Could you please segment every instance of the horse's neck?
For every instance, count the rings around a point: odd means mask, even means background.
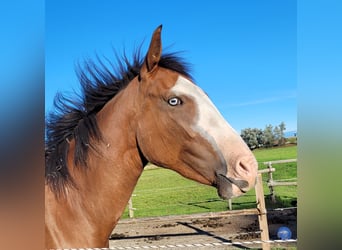
[[[135,137],[133,114],[130,105],[133,105],[134,93],[130,93],[130,99],[125,97],[128,93],[122,93],[117,97],[108,103],[97,115],[98,124],[103,138],[101,141],[91,140],[88,153],[87,164],[87,169],[73,165],[74,141],[71,142],[68,157],[69,170],[76,184],[77,188],[69,188],[67,196],[67,213],[72,218],[70,223],[66,222],[69,227],[75,226],[77,228],[81,227],[83,231],[87,230],[83,227],[88,227],[88,231],[85,235],[88,243],[90,233],[97,242],[89,243],[98,247],[101,241],[108,241],[108,237],[124,210],[140,175],[143,169],[143,162],[140,156]],[[123,97],[125,100],[125,105],[119,104],[123,102]],[[129,86],[123,91],[128,91]],[[86,239],[80,239],[81,242]]]
[[[134,106],[133,108],[137,88],[131,83],[102,109],[97,115],[97,120],[99,128],[102,134],[102,140],[95,142],[95,150],[90,148],[88,158],[89,170],[83,173],[83,178],[87,181],[82,181],[84,186],[85,196],[89,200],[91,191],[93,200],[88,202],[92,205],[90,213],[95,213],[94,210],[98,209],[106,217],[106,220],[118,220],[120,217],[131,195],[139,177],[143,169],[143,164],[136,141],[135,128]],[[100,218],[102,226],[105,218]],[[93,204],[101,205],[99,207]]]

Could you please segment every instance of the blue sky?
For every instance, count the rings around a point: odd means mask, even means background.
[[[52,110],[53,97],[57,91],[68,92],[79,89],[75,71],[76,63],[88,58],[95,58],[96,54],[114,59],[113,48],[120,52],[125,48],[128,54],[143,42],[143,52],[145,54],[152,32],[159,24],[163,24],[163,47],[170,47],[167,51],[184,51],[183,57],[192,64],[194,78],[199,86],[204,89],[228,122],[239,132],[245,128],[264,128],[267,124],[277,125],[284,121],[288,131],[297,129],[297,40],[296,0],[280,1],[209,1],[186,1],[182,0],[166,1],[64,1],[46,1],[45,59],[46,58],[45,112]]]

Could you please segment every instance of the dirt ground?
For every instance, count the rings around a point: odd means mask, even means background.
[[[261,240],[259,230],[258,215],[231,214],[227,211],[222,213],[212,213],[196,215],[180,216],[171,216],[155,218],[131,219],[121,220],[113,232],[110,239],[110,247],[116,249],[134,249],[135,247],[155,249],[161,248],[204,249],[261,249],[261,244],[255,243],[249,244],[244,242]],[[277,229],[281,226],[287,226],[292,232],[292,239],[297,239],[297,211],[295,207],[290,209],[279,209],[267,211],[269,234],[271,240],[277,240]],[[271,243],[271,248],[282,249],[296,249],[296,241],[289,243]]]

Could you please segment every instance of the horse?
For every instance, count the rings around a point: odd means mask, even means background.
[[[253,154],[239,135],[226,121],[204,91],[195,83],[189,71],[189,65],[176,53],[162,53],[161,25],[154,31],[145,58],[134,54],[132,63],[125,55],[119,58],[117,68],[110,70],[103,60],[84,62],[84,68],[78,70],[77,74],[82,88],[82,94],[72,98],[59,93],[55,98],[55,111],[50,113],[46,119],[45,162],[45,243],[46,249],[67,248],[103,248],[109,246],[109,237],[125,208],[145,165],[150,162],[161,167],[173,170],[186,178],[217,188],[218,195],[225,200],[241,195],[255,186],[258,164]]]

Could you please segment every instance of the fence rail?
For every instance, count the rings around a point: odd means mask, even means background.
[[[287,159],[289,160],[270,161],[262,163],[268,166],[268,169],[263,169],[258,171],[257,179],[257,183],[255,188],[256,192],[256,196],[257,208],[255,209],[250,209],[239,211],[235,211],[235,213],[246,214],[258,214],[259,227],[261,231],[262,249],[265,250],[270,250],[269,235],[268,225],[267,218],[267,211],[264,197],[264,193],[262,181],[262,174],[268,174],[267,186],[269,187],[271,193],[272,201],[275,202],[275,193],[273,187],[278,186],[284,186],[297,185],[297,182],[295,181],[290,182],[288,181],[273,180],[273,173],[276,169],[271,164],[279,164],[297,162],[297,159]],[[132,198],[131,196],[129,203],[129,217],[132,218],[134,217],[134,212],[135,208],[133,208]],[[229,204],[230,210],[231,210],[231,201]],[[158,219],[163,219],[163,216]],[[228,211],[232,213],[233,211]],[[201,217],[204,215],[200,215]]]
[[[273,164],[281,164],[288,163],[297,162],[297,159],[288,159],[284,160],[280,160],[263,162],[262,164],[263,164],[269,167],[265,169],[258,170],[258,173],[263,174],[268,174],[268,176],[267,185],[270,191],[271,199],[272,203],[276,203],[276,197],[275,199],[276,193],[273,187],[280,186],[297,186],[297,182],[292,179],[289,181],[291,179],[285,180],[274,180],[273,177],[273,172],[277,171],[276,170],[272,165]],[[131,197],[128,204],[128,212],[129,218],[134,218],[134,211],[137,209],[133,207],[132,197]],[[228,208],[229,210],[233,210],[232,205],[232,201],[230,198],[228,201]],[[136,194],[131,195],[136,197]]]
[[[267,185],[270,191],[271,197],[271,201],[274,203],[276,203],[276,194],[274,188],[274,187],[279,186],[297,186],[297,181],[291,181],[291,182],[284,180],[275,180],[273,179],[273,175],[272,173],[276,170],[273,166],[272,168],[272,164],[281,164],[288,163],[297,162],[297,159],[286,159],[288,160],[283,160],[271,161],[263,162],[263,164],[268,166],[268,168],[267,169],[259,170],[259,174],[260,172],[264,173],[268,173],[268,176]]]
[[[287,159],[285,160],[270,161],[264,162],[262,163],[265,165],[280,164],[284,163],[288,163],[297,162],[297,159]]]

